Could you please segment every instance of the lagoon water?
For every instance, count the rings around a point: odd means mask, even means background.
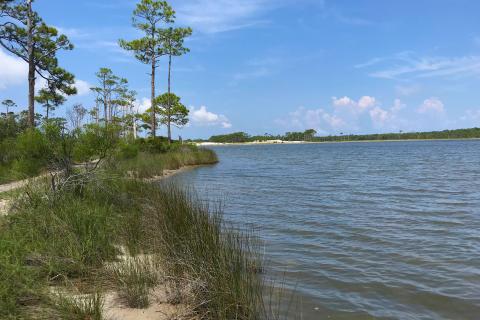
[[[193,170],[171,178],[179,182],[194,187],[202,198],[223,200],[227,220],[237,226],[254,227],[265,244],[265,254],[269,262],[269,272],[283,279],[288,287],[296,292],[301,309],[290,318],[315,319],[480,319],[480,141],[418,141],[411,142],[347,143],[294,145],[234,146],[215,147],[221,162],[217,165]]]

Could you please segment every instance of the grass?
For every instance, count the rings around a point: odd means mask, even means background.
[[[109,269],[110,272],[115,280],[119,297],[126,302],[126,305],[131,308],[137,308],[141,309],[146,308],[150,305],[150,294],[153,288],[159,283],[158,266],[153,258],[149,256],[138,256],[132,258],[128,257],[123,261],[113,264]]]
[[[126,173],[137,178],[150,178],[162,176],[165,170],[175,170],[182,167],[202,164],[203,165],[214,164],[218,162],[218,159],[216,155],[212,150],[199,148],[186,145],[175,151],[164,153],[157,153],[155,154],[142,152],[136,157],[132,159],[126,159],[122,161],[114,161],[110,164],[110,168],[115,172],[123,175]]]
[[[105,172],[100,172],[80,186],[74,185],[54,194],[45,184],[29,190],[28,195],[17,200],[12,214],[0,220],[0,319],[31,317],[30,309],[35,308],[37,316],[52,309],[48,302],[52,299],[49,286],[61,287],[66,283],[81,283],[89,289],[110,290],[109,283],[115,283],[114,288],[128,307],[145,308],[151,303],[149,296],[156,287],[165,283],[170,294],[168,300],[172,303],[181,303],[189,306],[191,318],[214,319],[269,319],[263,298],[264,284],[258,271],[262,269],[255,240],[251,235],[238,233],[223,222],[220,208],[212,208],[200,201],[192,194],[168,184],[160,186],[144,182],[139,179],[124,179],[120,173],[136,169],[136,177],[153,177],[167,169],[175,169],[185,165],[214,163],[218,160],[213,152],[194,148],[190,148],[165,154],[141,154],[135,159],[119,161]],[[65,319],[101,319],[102,299],[100,293],[81,299],[64,296],[54,304],[54,309]],[[124,247],[129,258],[118,259]],[[97,279],[99,273],[104,279]]]
[[[255,243],[249,235],[240,234],[227,227],[223,222],[221,212],[216,208],[212,210],[192,196],[173,186],[163,189],[159,188],[151,191],[158,206],[150,217],[149,233],[160,241],[159,249],[164,261],[166,272],[172,280],[175,287],[187,288],[183,299],[188,301],[188,305],[195,306],[194,313],[202,319],[260,319],[265,313],[263,302],[263,283],[261,277],[251,266],[260,266],[260,261],[256,254]]]
[[[94,293],[85,295],[72,297],[72,296],[59,295],[54,302],[54,310],[59,319],[66,320],[104,320],[104,314],[103,310],[104,304],[104,299],[102,293]]]

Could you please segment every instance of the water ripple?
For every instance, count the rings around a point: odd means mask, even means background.
[[[470,320],[479,319],[480,311],[480,141],[435,141],[429,142],[361,143],[221,147],[216,149],[221,161],[219,165],[191,171],[173,178],[179,182],[194,187],[210,199],[225,199],[226,218],[237,226],[254,227],[265,241],[267,259],[272,273],[277,274],[302,297],[303,319],[461,319]]]

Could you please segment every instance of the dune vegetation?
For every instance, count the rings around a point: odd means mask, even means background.
[[[251,235],[238,233],[224,223],[220,208],[210,206],[198,200],[195,195],[168,183],[157,184],[144,179],[161,176],[163,172],[189,165],[212,164],[218,161],[213,151],[176,143],[169,144],[160,140],[130,140],[119,138],[112,127],[93,127],[67,134],[52,126],[28,134],[37,143],[44,140],[51,156],[45,162],[48,174],[10,195],[11,205],[7,215],[0,218],[0,318],[13,319],[108,319],[109,297],[114,296],[118,304],[126,308],[141,309],[159,303],[156,292],[163,291],[161,303],[177,307],[178,317],[197,319],[257,319],[269,317],[263,300],[264,284],[260,274],[262,267],[255,241]],[[75,159],[84,163],[80,166],[74,166]],[[70,148],[63,148],[68,140]]]

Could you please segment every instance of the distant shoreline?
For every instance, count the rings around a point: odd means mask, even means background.
[[[427,141],[471,141],[480,140],[480,138],[455,138],[443,139],[437,138],[439,139],[401,139],[379,140],[356,140],[334,141],[282,141],[250,142],[239,142],[237,143],[233,142],[225,143],[207,142],[195,143],[198,147],[219,146],[224,146],[243,145],[247,146],[270,145],[279,145],[312,144],[329,144],[352,143],[370,143],[393,142],[404,142]]]

